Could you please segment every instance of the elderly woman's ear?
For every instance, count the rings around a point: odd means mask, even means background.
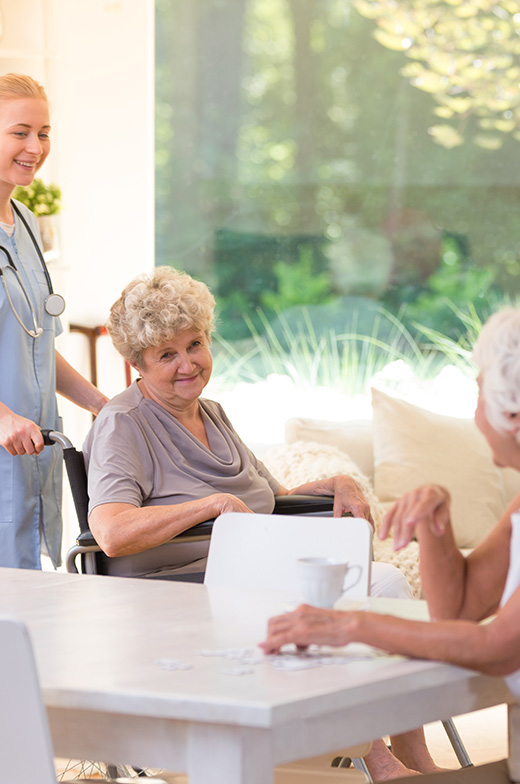
[[[506,415],[508,422],[509,426],[508,428],[510,433],[514,435],[517,442],[519,441],[520,437],[520,412],[511,412]]]

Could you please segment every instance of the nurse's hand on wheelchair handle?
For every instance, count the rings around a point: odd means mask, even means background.
[[[40,454],[44,447],[44,442],[42,434],[39,427],[32,421],[26,418],[16,414],[3,404],[0,404],[0,445],[6,449],[12,456]]]

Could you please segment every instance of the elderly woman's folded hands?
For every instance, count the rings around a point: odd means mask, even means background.
[[[437,485],[423,485],[400,498],[388,513],[384,517],[379,532],[380,539],[386,539],[392,530],[395,550],[399,550],[407,546],[411,540],[415,538],[420,526],[425,526],[436,537],[442,536],[450,522],[450,493],[444,488]]]

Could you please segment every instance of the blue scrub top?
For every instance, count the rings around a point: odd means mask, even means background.
[[[4,288],[0,283],[0,400],[16,413],[34,421],[42,428],[61,430],[56,398],[55,337],[62,332],[60,320],[45,313],[44,303],[49,290],[41,264],[31,239],[20,218],[15,213],[15,231],[10,239],[0,226],[0,246],[6,247],[12,257],[36,311],[38,326],[43,327],[43,334],[35,339],[26,334],[15,318],[7,299]],[[0,446],[0,566],[40,569],[40,528],[44,538],[47,551],[55,567],[61,563],[61,546],[62,524],[61,518],[62,464],[61,448],[57,445],[44,449],[40,455],[12,456]],[[15,275],[6,270],[5,280],[15,308],[27,328],[33,329],[32,317],[24,295]],[[40,239],[37,222],[33,214],[23,205],[16,202],[36,237]],[[9,266],[6,254],[0,250],[0,264],[3,270]]]

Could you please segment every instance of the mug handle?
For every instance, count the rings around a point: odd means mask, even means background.
[[[357,564],[358,565],[349,566],[347,571],[346,580],[350,575],[352,571],[357,572],[357,578],[352,582],[347,585],[344,584],[342,589],[343,593],[344,593],[354,587],[359,581],[361,577],[362,573],[362,569],[361,565]]]

